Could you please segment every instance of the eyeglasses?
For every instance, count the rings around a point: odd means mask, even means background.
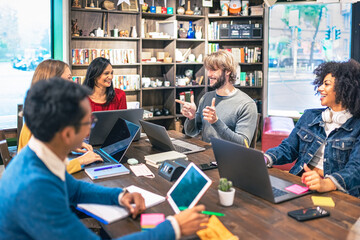
[[[94,115],[92,113],[91,117],[91,121],[86,122],[77,124],[78,126],[87,125],[91,125],[91,129],[95,127],[93,126],[95,126],[97,121],[98,121],[98,118]]]

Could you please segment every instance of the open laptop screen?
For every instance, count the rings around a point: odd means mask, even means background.
[[[129,121],[119,118],[116,122],[114,126],[107,137],[104,143],[101,147],[102,150],[110,155],[117,160],[121,159],[132,142],[134,138],[139,130],[139,126]]]

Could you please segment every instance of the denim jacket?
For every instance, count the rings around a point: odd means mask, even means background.
[[[334,183],[338,189],[356,197],[360,197],[360,119],[352,117],[345,122],[342,126],[334,130],[327,136],[324,128],[325,124],[320,113],[326,109],[312,109],[306,110],[287,139],[283,140],[281,144],[277,147],[270,149],[266,152],[272,159],[273,164],[280,165],[293,162],[297,158],[295,165],[291,168],[290,173],[297,175],[302,175],[304,163],[308,164],[322,144],[325,143],[324,156],[324,176],[330,178]]]

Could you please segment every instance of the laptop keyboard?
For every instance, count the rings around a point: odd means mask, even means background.
[[[113,161],[106,155],[101,151],[99,150],[94,150],[94,152],[101,156],[101,157],[105,163],[112,163]]]
[[[274,198],[282,196],[288,194],[287,192],[274,187],[272,187],[272,191],[273,191]]]
[[[188,152],[192,150],[178,145],[173,144],[176,151],[181,153],[186,152]]]

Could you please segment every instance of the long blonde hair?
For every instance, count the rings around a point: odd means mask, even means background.
[[[204,64],[205,68],[214,71],[221,69],[222,71],[226,71],[230,72],[229,81],[230,83],[234,83],[236,79],[236,64],[233,55],[229,51],[225,50],[219,50],[219,51],[209,54],[211,55],[206,56],[204,60]]]
[[[70,68],[68,64],[64,62],[59,60],[47,59],[40,63],[35,70],[32,80],[31,85],[31,87],[37,82],[40,80],[45,80],[49,79],[53,77],[61,77],[64,72],[66,67]]]

